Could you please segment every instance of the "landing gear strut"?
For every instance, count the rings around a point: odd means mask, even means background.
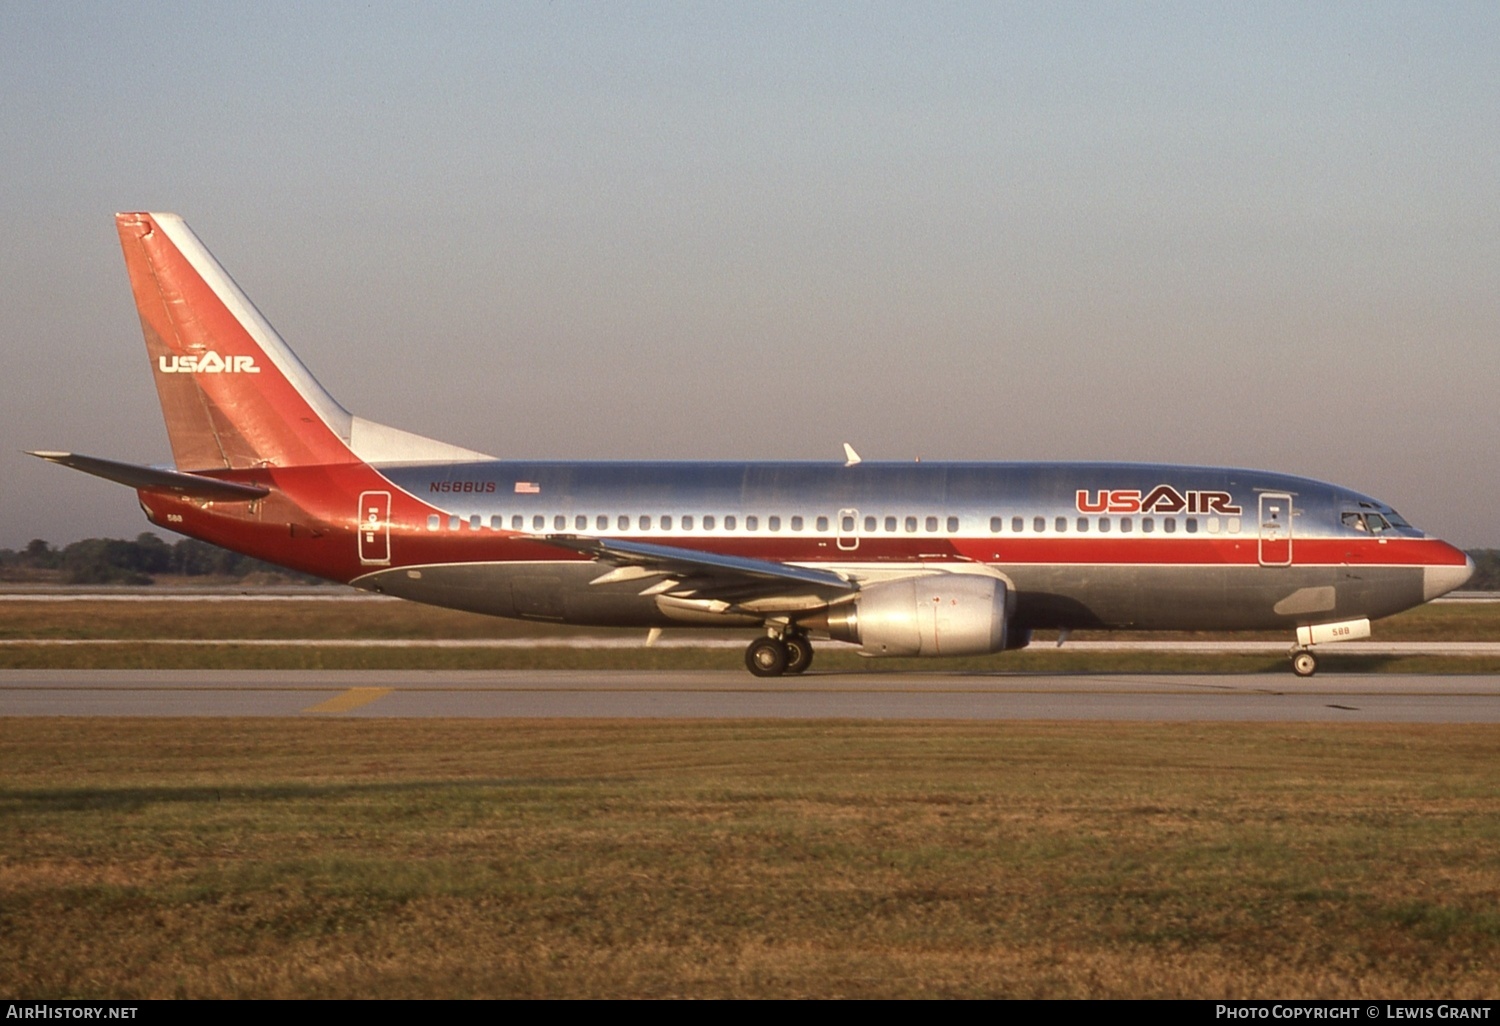
[[[757,638],[746,648],[745,659],[746,665],[750,672],[759,677],[774,677],[789,673],[800,674],[810,666],[813,658],[813,650],[807,635],[789,632],[784,638],[768,637]]]

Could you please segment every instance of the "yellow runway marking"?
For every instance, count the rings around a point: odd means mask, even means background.
[[[350,711],[380,699],[393,692],[394,688],[370,687],[356,687],[302,711],[308,713],[336,713]]]

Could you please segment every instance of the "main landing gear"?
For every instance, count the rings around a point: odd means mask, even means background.
[[[813,658],[813,649],[806,635],[798,633],[787,633],[783,638],[769,636],[758,638],[747,647],[745,656],[746,665],[752,674],[761,677],[774,677],[786,674],[800,674],[809,668]]]

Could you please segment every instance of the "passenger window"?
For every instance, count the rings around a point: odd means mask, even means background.
[[[482,526],[482,516],[479,514],[472,514],[469,519],[470,530],[480,530]]]
[[[1044,517],[1040,516],[1035,516],[1033,522],[1033,528],[1036,533],[1044,533],[1046,528],[1046,522]]]
[[[818,530],[823,531],[828,531],[828,517],[818,517]]]
[[[595,527],[597,531],[603,532],[608,530],[609,520],[608,515],[596,515]]]
[[[587,530],[587,526],[588,520],[586,515],[579,514],[575,516],[575,530],[579,531],[583,531]]]
[[[1055,519],[1055,530],[1059,533],[1066,533],[1068,522],[1066,517],[1060,516]]]
[[[1077,531],[1081,533],[1086,533],[1089,528],[1089,522],[1087,517],[1077,517],[1076,525]]]
[[[1100,533],[1106,533],[1110,531],[1111,527],[1111,519],[1105,515],[1099,518],[1099,529]]]
[[[501,530],[503,525],[503,518],[499,515],[492,515],[490,519],[490,529],[496,531]]]
[[[427,522],[428,530],[433,531],[439,530],[441,522],[441,518],[439,514],[432,514],[428,516]]]
[[[523,529],[524,523],[523,515],[517,514],[512,516],[511,521],[511,528],[518,531]]]
[[[938,528],[938,518],[934,516],[929,516],[925,518],[925,528],[927,532],[936,532]]]
[[[955,534],[959,531],[959,519],[953,516],[947,517],[946,526],[947,533]]]
[[[617,529],[622,532],[629,531],[630,527],[630,519],[628,515],[622,514],[617,517]]]
[[[792,516],[790,524],[791,530],[795,532],[800,532],[804,530],[804,519],[800,516]]]
[[[914,516],[907,516],[905,519],[904,524],[906,532],[911,533],[915,533],[918,528],[918,519]]]
[[[670,531],[672,528],[672,517],[669,515],[663,515],[660,519],[660,526],[662,531]]]
[[[725,530],[732,531],[736,529],[737,525],[737,518],[733,515],[728,515],[724,517],[724,526]]]
[[[1131,517],[1122,517],[1120,524],[1120,529],[1122,533],[1129,533],[1132,531],[1133,521]]]
[[[554,530],[559,531],[564,531],[566,528],[566,519],[565,515],[559,514],[554,516]]]
[[[1232,534],[1236,534],[1240,532],[1241,526],[1241,522],[1239,517],[1230,517],[1227,522],[1228,532]]]
[[[1003,519],[998,516],[990,517],[990,529],[992,533],[1001,533],[1003,523]]]
[[[1154,518],[1150,517],[1143,517],[1141,526],[1142,526],[1142,533],[1152,533],[1154,530]]]
[[[1163,521],[1163,529],[1165,533],[1175,533],[1176,527],[1176,521],[1174,517],[1166,517]]]
[[[1024,518],[1019,516],[1012,517],[1012,531],[1015,533],[1022,533],[1024,530]]]
[[[458,530],[461,522],[459,517],[455,515],[450,515],[449,520],[449,528],[452,532]]]
[[[864,519],[864,529],[866,534],[872,534],[876,531],[877,525],[877,519],[873,516],[866,516]]]
[[[537,514],[533,516],[532,526],[534,531],[539,531],[544,530],[545,524],[545,519],[543,515]]]
[[[1212,516],[1207,519],[1206,524],[1207,531],[1212,534],[1216,534],[1220,532],[1221,523],[1218,517]]]
[[[1197,533],[1198,529],[1198,520],[1192,516],[1185,519],[1185,529],[1188,534]]]
[[[691,515],[684,515],[681,520],[681,526],[683,531],[692,531],[694,527],[694,517]]]
[[[746,531],[754,531],[758,530],[759,522],[758,516],[754,515],[748,515],[745,519]]]
[[[640,531],[648,531],[651,527],[651,517],[648,515],[640,515],[638,521],[638,526]]]
[[[884,528],[887,533],[895,533],[897,529],[897,518],[893,516],[886,516],[884,523]]]
[[[711,531],[715,529],[716,521],[714,515],[705,515],[703,518],[703,529],[707,531]]]
[[[770,516],[768,519],[768,529],[773,532],[780,531],[781,527],[781,518],[778,516]]]

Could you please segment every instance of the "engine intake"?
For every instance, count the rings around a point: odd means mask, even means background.
[[[827,631],[831,638],[860,645],[862,653],[875,656],[952,656],[995,653],[1007,648],[1006,584],[986,576],[942,573],[876,584],[863,589],[853,602],[830,608],[816,618],[802,622],[808,627]]]

